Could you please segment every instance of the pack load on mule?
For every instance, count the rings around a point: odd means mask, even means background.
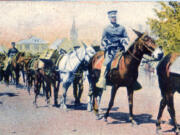
[[[180,54],[176,54],[176,56],[174,60],[172,65],[170,67],[170,72],[171,72],[175,73],[180,74]]]
[[[66,54],[66,50],[65,48],[55,47],[52,46],[53,44],[50,47],[41,54],[38,61],[37,62],[37,69],[39,69],[35,71],[34,88],[35,96],[33,104],[37,106],[35,107],[39,106],[37,104],[37,99],[40,92],[40,89],[42,86],[44,91],[45,89],[46,100],[48,105],[50,102],[51,90],[51,86],[53,87],[54,93],[54,106],[58,106],[58,100],[57,102],[59,88],[60,78],[59,74],[58,66],[61,61],[61,60]]]
[[[56,50],[52,49],[48,49],[42,53],[39,58],[45,60],[51,60],[52,63],[53,61],[54,65],[57,60],[59,56],[59,52]]]

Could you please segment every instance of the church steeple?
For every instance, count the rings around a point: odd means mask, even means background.
[[[70,38],[73,43],[76,43],[78,39],[78,35],[76,26],[75,25],[75,20],[73,16],[73,20],[72,27],[70,33]]]

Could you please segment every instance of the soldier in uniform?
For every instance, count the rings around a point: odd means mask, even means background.
[[[101,42],[101,46],[100,46],[103,51],[104,49],[104,61],[102,65],[101,70],[100,77],[97,83],[96,84],[97,87],[101,88],[106,89],[106,75],[111,65],[111,63],[115,56],[118,51],[125,51],[125,45],[128,45],[128,41],[129,39],[126,31],[124,26],[117,24],[116,17],[117,11],[115,10],[113,10],[108,12],[108,17],[110,21],[110,25],[109,25],[105,28],[103,33]]]
[[[12,46],[13,47],[8,50],[8,54],[6,55],[8,55],[8,59],[5,61],[5,65],[4,69],[6,70],[6,69],[11,62],[11,61],[14,55],[15,56],[18,52],[18,51],[15,46],[15,42],[12,42],[11,44]]]

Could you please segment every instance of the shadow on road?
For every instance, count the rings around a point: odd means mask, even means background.
[[[108,124],[117,124],[130,123],[129,118],[129,113],[117,112],[112,112],[114,113],[110,113],[109,117],[110,117],[115,120],[116,121],[114,121],[111,123]],[[152,115],[148,114],[140,114],[138,115],[134,115],[134,119],[137,123],[138,125],[143,124],[147,124],[151,123],[155,124],[156,122],[157,121],[152,119]]]
[[[87,104],[81,103],[82,104],[74,105],[67,105],[68,109],[75,110],[87,110]]]
[[[19,95],[14,93],[8,92],[3,92],[5,93],[0,93],[0,96],[7,96],[12,97],[17,96]]]

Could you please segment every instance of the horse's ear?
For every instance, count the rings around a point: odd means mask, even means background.
[[[140,32],[134,29],[132,29],[136,34],[138,37],[141,37],[143,34]]]
[[[22,56],[25,56],[25,52],[24,53],[23,51]]]
[[[81,42],[86,50],[87,46],[82,40],[82,42]]]

